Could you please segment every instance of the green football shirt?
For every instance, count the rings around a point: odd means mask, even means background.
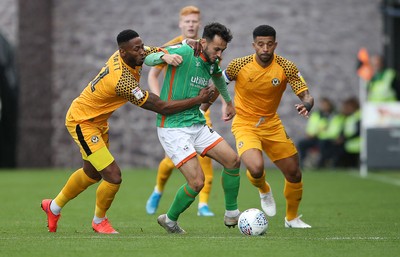
[[[179,66],[175,67],[171,65],[168,65],[164,79],[163,86],[160,94],[160,98],[165,101],[175,100],[179,100],[196,97],[201,89],[208,86],[210,78],[215,82],[213,83],[221,85],[222,82],[226,88],[225,82],[221,75],[222,72],[219,66],[219,61],[212,63],[207,62],[206,57],[202,54],[198,57],[194,57],[193,50],[189,45],[177,45],[175,46],[167,47],[166,49],[169,54],[177,54],[182,55],[183,61]],[[205,124],[206,122],[204,116],[199,109],[199,105],[175,114],[164,116],[166,115],[157,114],[157,126],[169,128],[188,127],[197,124]]]

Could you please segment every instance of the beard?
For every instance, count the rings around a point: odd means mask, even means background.
[[[215,60],[211,60],[210,55],[208,53],[208,47],[206,47],[203,51],[203,53],[207,61],[207,62],[211,63],[215,63],[215,61],[219,58],[215,58]]]

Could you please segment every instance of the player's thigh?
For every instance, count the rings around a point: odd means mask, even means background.
[[[193,157],[188,160],[179,167],[179,169],[182,173],[188,182],[191,181],[199,180],[204,181],[204,173],[203,173],[199,162],[197,158],[195,157]]]
[[[229,144],[224,140],[222,140],[208,151],[207,151],[206,155],[210,157],[218,162],[223,166],[226,168],[231,168],[231,169],[240,167],[240,162],[239,158],[237,154]]]
[[[115,161],[112,162],[112,163],[107,166],[103,169],[99,171],[103,179],[108,182],[114,184],[120,184],[122,181],[121,171],[119,167]]]
[[[240,166],[240,162],[237,154],[225,140],[215,131],[208,126],[204,125],[198,132],[195,138],[195,147],[197,152],[202,156],[207,156],[215,160],[225,167],[228,168],[236,168]]]
[[[281,123],[279,126],[276,126],[262,130],[262,133],[260,133],[260,137],[262,142],[262,148],[272,162],[290,157],[297,154],[297,150],[293,142],[286,132],[284,127]]]
[[[190,188],[199,193],[204,186],[205,177],[197,158],[194,155],[193,157],[189,159],[179,167],[179,169],[185,178]]]
[[[90,162],[97,171],[101,171],[109,165],[115,160],[109,151],[108,147],[108,126],[94,126],[90,124],[86,123],[79,124],[73,123],[67,124],[67,128],[70,134],[80,149],[81,154],[83,160]]]
[[[262,151],[256,148],[250,148],[243,152],[240,158],[242,162],[250,172],[253,175],[259,175],[261,176],[264,170],[264,162],[263,155]]]

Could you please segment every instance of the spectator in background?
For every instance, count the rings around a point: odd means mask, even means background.
[[[379,55],[374,55],[371,59],[371,64],[373,71],[373,75],[372,79],[368,83],[368,101],[373,102],[388,102],[397,101],[396,92],[395,90],[396,72],[394,69],[389,68],[385,68],[384,63],[383,57]]]
[[[342,111],[345,116],[344,124],[343,125],[343,129],[339,137],[336,141],[336,150],[337,148],[334,164],[335,167],[353,168],[359,167],[360,143],[361,114],[358,99],[355,97],[350,97],[343,102]]]
[[[329,158],[331,155],[331,142],[332,136],[332,132],[329,133],[331,120],[336,116],[335,107],[331,100],[325,97],[322,97],[319,104],[318,109],[311,113],[310,117],[307,124],[306,131],[306,137],[302,139],[298,142],[298,146],[300,158],[300,165],[303,167],[309,152],[312,150],[316,149],[319,151],[319,155],[317,163],[317,167],[321,168],[326,166]]]

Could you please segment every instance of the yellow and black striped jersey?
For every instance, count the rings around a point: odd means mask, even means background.
[[[243,118],[257,120],[261,117],[270,117],[275,115],[288,82],[290,84],[293,91],[296,95],[308,89],[307,85],[294,63],[280,56],[275,54],[272,62],[269,66],[264,68],[259,65],[256,60],[255,54],[239,58],[237,58],[231,61],[223,73],[227,82],[235,80],[235,94],[234,101],[237,115]]]
[[[141,74],[142,66],[137,66],[133,68],[127,65],[120,56],[119,51],[116,51],[109,59],[99,73],[86,87],[82,92],[72,103],[69,109],[66,117],[67,121],[77,122],[90,121],[98,123],[102,123],[106,122],[114,111],[129,101],[138,106],[144,105],[148,98],[148,91],[140,89],[139,83]],[[157,52],[161,49],[157,47],[145,47],[146,55]]]

